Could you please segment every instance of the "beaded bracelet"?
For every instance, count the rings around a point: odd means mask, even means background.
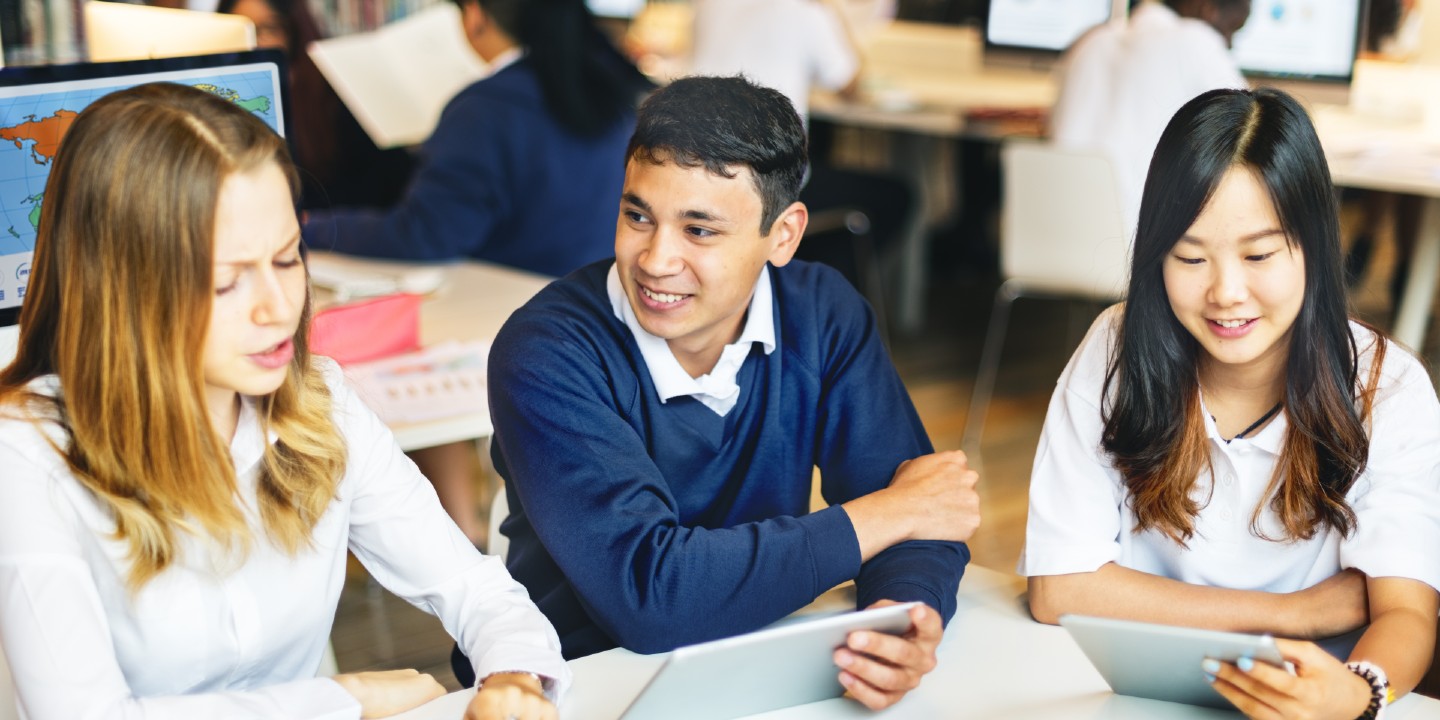
[[[1383,669],[1376,665],[1367,661],[1348,662],[1346,667],[1357,674],[1371,686],[1372,692],[1371,700],[1365,711],[1356,720],[1379,720],[1383,718],[1385,709],[1393,699],[1389,684],[1388,678]]]

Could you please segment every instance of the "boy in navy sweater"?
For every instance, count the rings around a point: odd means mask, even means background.
[[[840,680],[857,700],[875,709],[897,702],[930,669],[969,554],[964,542],[979,523],[976,477],[960,452],[935,453],[879,337],[871,310],[839,274],[823,266],[790,261],[809,217],[797,197],[806,163],[804,130],[786,97],[738,78],[685,78],[659,91],[643,104],[629,148],[613,261],[601,261],[552,284],[511,317],[494,343],[489,369],[495,467],[506,480],[511,513],[502,530],[511,538],[508,566],[557,628],[567,658],[618,646],[649,653],[758,629],[804,606],[836,584],[855,579],[859,606],[918,600],[911,631],[902,638],[859,631],[835,654]],[[827,509],[808,513],[812,471],[819,467]]]

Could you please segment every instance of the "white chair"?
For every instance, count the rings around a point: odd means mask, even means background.
[[[0,720],[19,720],[16,695],[8,665],[3,652],[0,652]]]
[[[1001,150],[1004,187],[1000,255],[1003,283],[997,291],[961,446],[966,452],[977,456],[987,411],[993,391],[1012,303],[1020,297],[1070,298],[1113,301],[1125,294],[1133,229],[1126,227],[1113,169],[1107,158],[1098,153],[1070,151],[1031,141],[1010,141]]]
[[[505,560],[508,550],[508,538],[500,533],[500,525],[509,515],[507,493],[505,487],[501,485],[492,500],[490,509],[486,553]]]

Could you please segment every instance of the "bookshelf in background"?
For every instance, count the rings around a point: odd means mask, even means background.
[[[322,30],[326,37],[337,37],[358,32],[371,31],[426,7],[451,0],[307,0],[313,16],[322,24]],[[0,0],[1,3],[16,0]]]
[[[83,24],[82,0],[0,0],[0,45],[3,49],[3,58],[5,66],[69,63],[82,61],[85,57],[85,36]]]

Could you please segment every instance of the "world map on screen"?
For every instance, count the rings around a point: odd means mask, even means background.
[[[45,185],[57,150],[64,135],[81,110],[105,94],[156,78],[116,77],[116,84],[82,90],[72,90],[0,98],[0,256],[32,252],[43,205]],[[277,132],[281,132],[272,72],[254,71],[212,76],[190,77],[176,81],[216,94],[255,114]]]

